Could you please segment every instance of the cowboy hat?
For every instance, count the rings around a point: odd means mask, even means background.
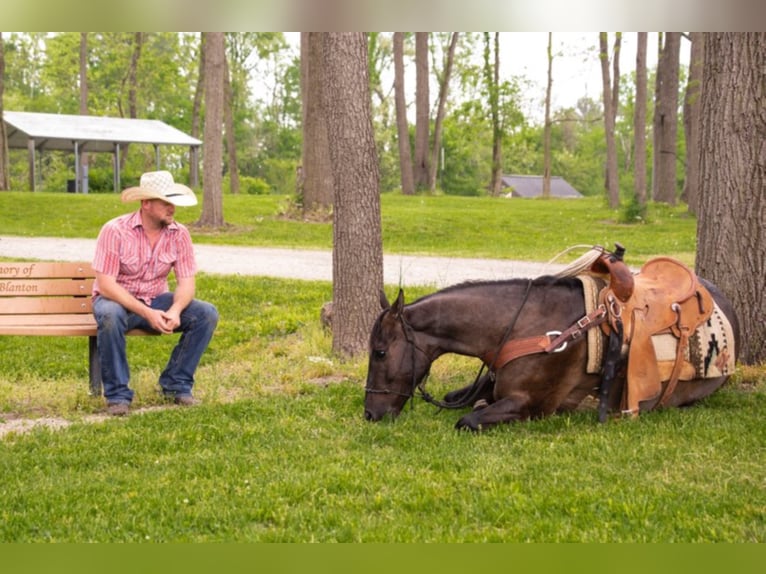
[[[125,189],[121,195],[122,202],[128,202],[147,199],[158,199],[179,206],[192,206],[197,204],[197,199],[193,191],[183,184],[175,183],[171,173],[167,171],[155,171],[141,174],[139,186]]]

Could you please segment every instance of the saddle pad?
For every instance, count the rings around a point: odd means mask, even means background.
[[[604,339],[601,329],[598,328],[588,329],[587,334],[588,355],[586,372],[589,374],[599,374],[602,368],[604,356]],[[584,295],[584,302],[586,314],[593,312],[598,306],[599,293],[605,286],[606,282],[589,274],[583,274],[575,276],[582,282]]]
[[[713,311],[709,319],[701,324],[689,338],[689,344],[683,360],[689,365],[690,369],[684,369],[680,378],[684,380],[690,380],[694,378],[715,378],[733,374],[735,367],[735,345],[732,327],[729,321],[717,304],[714,304]],[[652,336],[652,340],[657,358],[663,374],[662,381],[668,380],[676,355],[678,339],[669,333]]]

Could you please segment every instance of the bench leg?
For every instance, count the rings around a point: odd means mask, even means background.
[[[102,385],[101,368],[97,348],[97,336],[89,336],[89,376],[90,392],[91,396],[98,397],[102,396]]]

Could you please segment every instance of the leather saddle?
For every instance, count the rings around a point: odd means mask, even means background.
[[[615,253],[606,252],[592,264],[591,272],[609,276],[609,284],[600,292],[599,301],[607,307],[609,319],[601,327],[608,336],[613,331],[622,333],[623,355],[627,349],[627,380],[622,397],[622,410],[633,417],[639,414],[641,402],[659,398],[653,406],[666,405],[685,367],[684,357],[690,337],[699,326],[711,316],[714,303],[709,291],[700,283],[694,272],[681,262],[669,257],[658,257],[648,262],[634,275],[621,259],[625,249],[618,245]],[[652,336],[671,333],[678,341],[675,361],[669,373],[663,370],[657,359]]]

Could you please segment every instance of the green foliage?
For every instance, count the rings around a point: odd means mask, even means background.
[[[296,170],[299,162],[293,159],[271,158],[266,158],[263,162],[261,170],[263,180],[267,181],[273,194],[288,195],[296,193]]]
[[[267,182],[260,178],[244,176],[239,176],[240,193],[251,195],[265,195],[271,193],[271,188]],[[223,188],[226,193],[231,193],[231,177],[228,173],[223,179]]]

